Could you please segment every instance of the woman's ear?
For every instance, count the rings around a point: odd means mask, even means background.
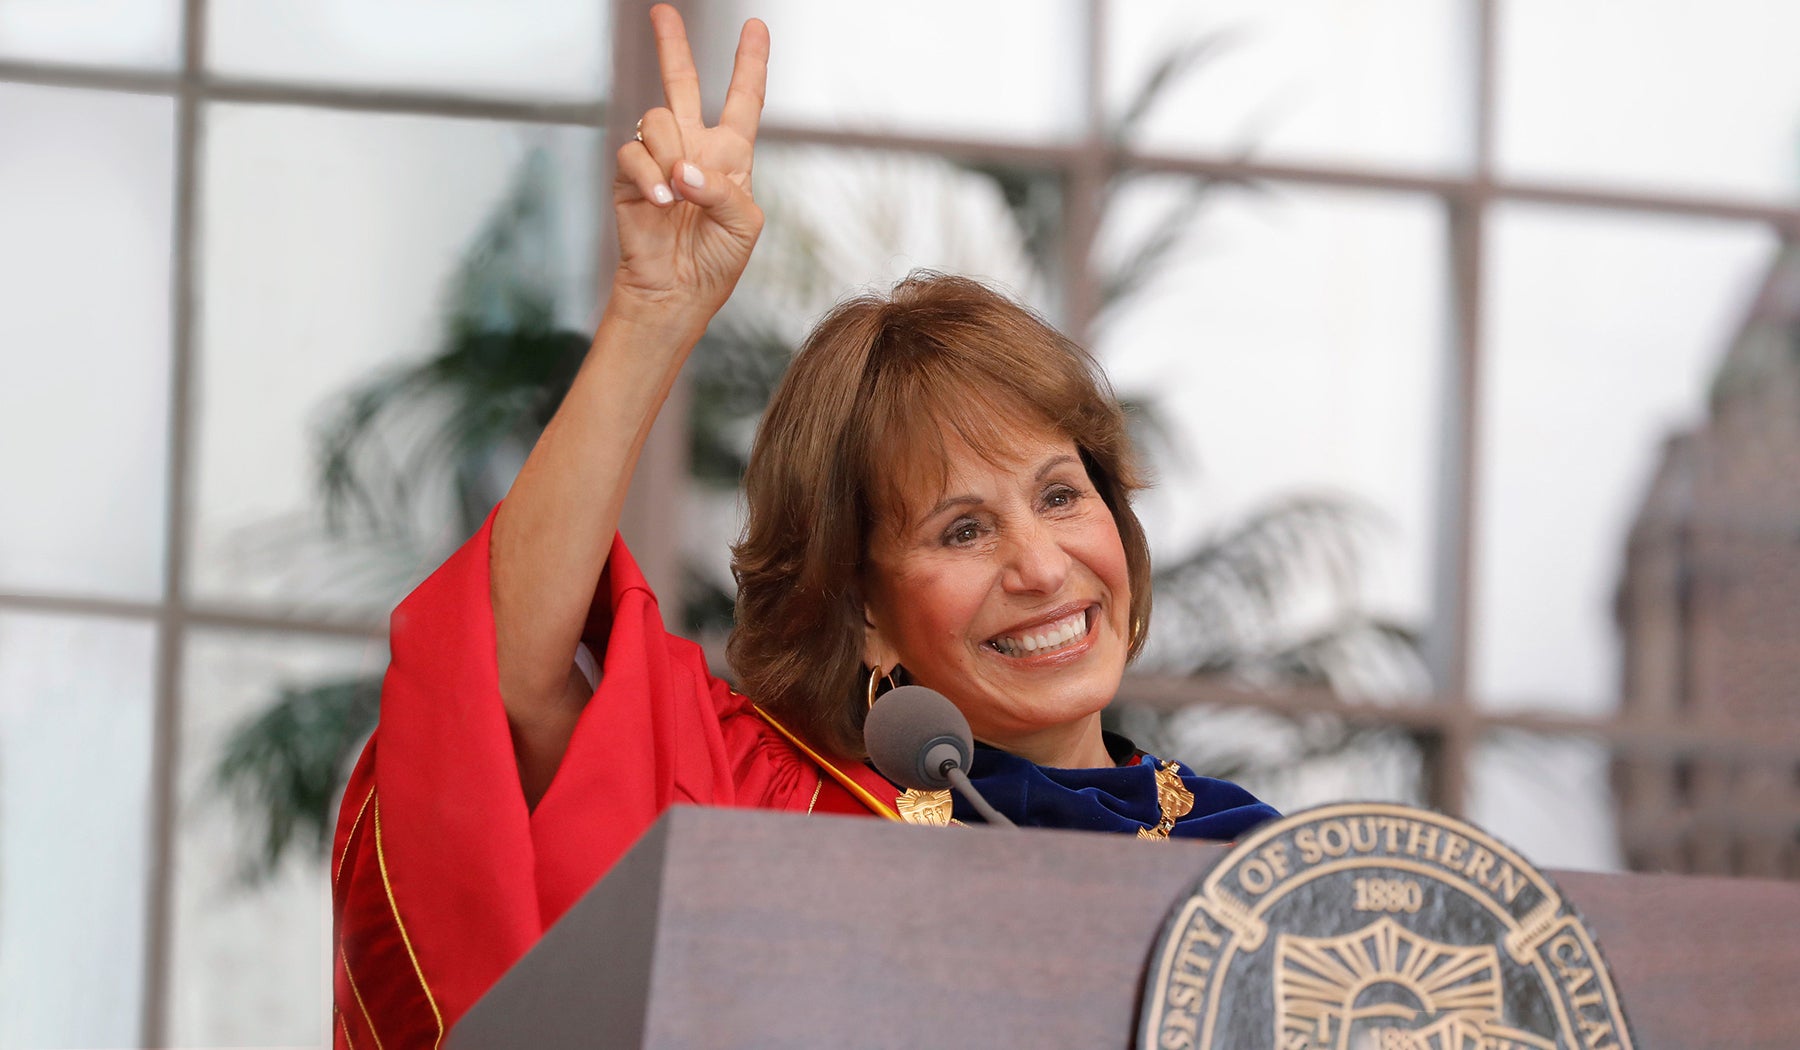
[[[878,626],[873,610],[865,602],[864,609],[864,623],[862,657],[864,666],[872,669],[879,668],[890,671],[898,662],[898,655],[884,639]]]

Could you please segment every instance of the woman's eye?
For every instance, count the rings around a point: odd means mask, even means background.
[[[980,536],[979,526],[973,521],[962,521],[953,526],[946,535],[946,541],[954,545],[964,545],[975,542]]]
[[[1044,498],[1045,505],[1051,509],[1067,507],[1072,504],[1080,496],[1074,489],[1064,486],[1059,486],[1048,491]]]

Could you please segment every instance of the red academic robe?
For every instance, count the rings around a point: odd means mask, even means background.
[[[349,776],[333,850],[335,1046],[395,1049],[438,1046],[453,1023],[675,802],[799,811],[876,813],[893,819],[894,789],[862,764],[821,760],[708,671],[699,646],[666,633],[653,595],[622,542],[615,542],[595,604],[610,615],[599,686],[581,717],[555,778],[536,810],[527,810],[498,690],[488,571],[490,522],[394,610],[391,626],[391,661],[383,686],[379,727]]]

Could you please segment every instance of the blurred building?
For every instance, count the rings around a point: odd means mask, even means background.
[[[1670,437],[1630,532],[1616,610],[1623,641],[1623,714],[1630,719],[1779,739],[1800,717],[1800,251],[1790,248],[1778,258],[1714,379],[1709,417],[1698,427]],[[1622,759],[1616,767],[1622,843],[1628,862],[1637,869],[1800,877],[1800,767],[1791,759],[1721,759],[1699,750]]]

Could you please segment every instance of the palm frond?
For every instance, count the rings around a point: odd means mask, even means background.
[[[1100,275],[1099,301],[1094,324],[1102,325],[1136,297],[1155,286],[1158,276],[1170,270],[1170,264],[1176,251],[1190,244],[1194,227],[1203,205],[1220,184],[1213,179],[1195,177],[1187,181],[1179,197],[1165,206],[1145,237],[1124,252],[1122,258]]]
[[[1354,601],[1364,532],[1371,526],[1371,514],[1358,504],[1340,498],[1305,496],[1290,498],[1264,508],[1158,570],[1154,578],[1161,616],[1164,609],[1182,619],[1184,627],[1211,641],[1208,650],[1242,651],[1249,639],[1269,636],[1296,601],[1316,594],[1339,605]]]
[[[380,677],[356,677],[282,688],[269,708],[237,727],[228,738],[213,773],[214,783],[261,832],[253,856],[244,860],[243,876],[251,882],[272,874],[289,848],[298,845],[322,854],[331,843],[330,813],[356,752],[375,727],[381,682]]]
[[[1239,33],[1223,31],[1176,44],[1163,53],[1151,66],[1151,70],[1110,124],[1109,137],[1113,144],[1120,147],[1127,145],[1149,114],[1161,101],[1172,86],[1191,75],[1238,43]]]
[[[1421,695],[1429,685],[1428,673],[1420,656],[1422,640],[1416,630],[1390,620],[1350,610],[1335,620],[1269,652],[1241,654],[1218,670],[1246,679],[1325,687],[1340,695],[1378,699]]]
[[[1312,496],[1291,498],[1263,509],[1159,570],[1154,577],[1157,606],[1148,665],[1173,673],[1228,676],[1258,686],[1318,685],[1345,695],[1383,697],[1418,695],[1430,688],[1418,634],[1411,626],[1365,612],[1361,593],[1367,545],[1378,523],[1371,510],[1347,499]]]
[[[793,343],[773,327],[750,320],[741,313],[710,327],[689,359],[692,399],[690,406],[691,474],[697,481],[732,488],[741,481],[756,420],[772,396],[795,350]]]
[[[345,395],[339,409],[315,428],[315,478],[329,532],[343,536],[358,528],[379,535],[398,531],[398,520],[412,503],[410,479],[393,459],[393,450],[377,438],[381,427],[429,381],[429,377],[412,366],[380,374]]]
[[[360,528],[378,535],[404,533],[421,514],[420,499],[445,494],[462,533],[474,529],[501,492],[490,465],[520,443],[528,449],[568,389],[588,344],[586,335],[558,326],[555,298],[555,217],[547,157],[532,153],[510,192],[475,239],[452,280],[440,348],[426,358],[391,368],[347,391],[316,431],[317,479],[329,528],[342,535]],[[448,482],[447,494],[422,486],[421,478]]]

